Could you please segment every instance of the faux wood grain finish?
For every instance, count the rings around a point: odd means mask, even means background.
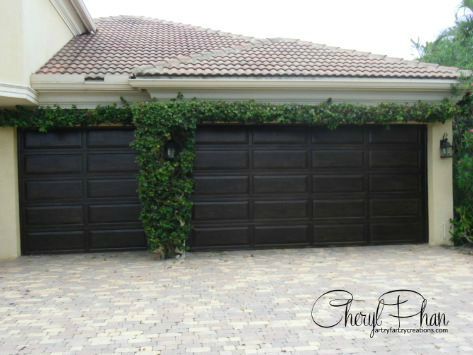
[[[146,245],[146,238],[139,220],[140,207],[137,194],[137,166],[135,161],[136,155],[129,146],[135,134],[131,129],[103,129],[73,129],[53,131],[46,134],[30,131],[20,131],[19,145],[22,243],[23,253],[78,252],[113,250],[144,249]]]
[[[412,125],[380,126],[342,126],[335,130],[319,127],[285,126],[204,126],[197,128],[197,156],[195,168],[196,189],[193,198],[195,202],[191,246],[195,250],[301,245],[410,243],[426,241],[425,160],[425,127]]]

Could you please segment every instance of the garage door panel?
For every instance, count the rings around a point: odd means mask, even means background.
[[[136,178],[131,179],[113,179],[87,180],[87,196],[90,198],[137,198],[138,182]]]
[[[254,201],[254,219],[271,219],[294,218],[308,218],[308,200],[298,200],[294,201],[290,200],[291,201]]]
[[[317,150],[312,152],[312,168],[362,168],[364,155],[363,151],[349,150]]]
[[[88,165],[87,163],[89,173],[108,173],[131,172],[136,172],[138,168],[136,161],[136,154],[132,153],[103,153],[101,154],[95,153],[88,155]]]
[[[419,240],[419,235],[422,235],[423,231],[423,227],[421,223],[386,222],[388,223],[372,223],[370,229],[370,240],[377,243],[396,242],[404,242],[409,241],[413,242]]]
[[[97,250],[124,249],[139,248],[146,244],[146,237],[144,231],[139,229],[120,229],[118,230],[95,230],[90,232],[90,250]]]
[[[217,136],[221,131],[213,131],[207,127],[199,127],[198,132],[205,132],[205,140],[197,141],[196,181],[194,217],[195,227],[191,241],[193,249],[230,248],[271,246],[389,243],[398,242],[419,242],[424,240],[425,231],[422,227],[425,222],[425,184],[424,127],[411,125],[400,125],[388,130],[383,126],[341,126],[334,130],[322,127],[280,126],[246,126],[245,139],[234,140],[227,144]],[[202,161],[215,151],[220,151],[226,164],[233,164],[234,154],[250,154],[244,164],[234,165],[230,173],[219,164],[208,164],[202,169]],[[223,177],[244,176],[239,184],[220,185],[215,176]],[[383,228],[389,229],[390,225],[396,225],[399,230],[413,224],[416,228],[400,237],[394,231],[383,233]],[[226,229],[231,221],[246,231],[228,231],[233,237],[225,238]],[[211,230],[205,230],[203,223],[211,225]],[[226,209],[220,204],[224,201],[230,208]],[[228,131],[236,126],[227,126]],[[204,211],[202,202],[206,203]]]
[[[370,213],[372,217],[418,217],[420,213],[421,202],[420,199],[374,199],[370,201]]]
[[[307,167],[307,152],[304,150],[276,150],[272,151],[258,150],[253,152],[253,168],[258,169],[303,169]]]
[[[323,127],[318,127],[314,129],[312,136],[312,143],[335,144],[363,144],[364,138],[364,132],[362,127],[350,126],[345,126],[335,129],[331,129]]]
[[[202,151],[198,152],[195,163],[195,169],[216,170],[239,169],[247,169],[249,165],[248,151],[225,151],[219,150],[217,151]]]
[[[313,203],[314,218],[361,218],[366,216],[365,208],[365,200],[354,200],[344,199],[342,200],[315,200]]]
[[[134,131],[132,130],[103,129],[101,130],[93,130],[87,132],[87,143],[88,147],[95,148],[93,147],[105,148],[109,147],[118,148],[116,147],[128,148],[131,143],[134,139]]]
[[[395,174],[377,174],[375,175],[370,175],[369,180],[370,191],[373,192],[396,193],[417,193],[421,191],[421,180],[419,174],[405,174],[401,175]]]
[[[135,135],[131,129],[97,128],[95,129],[65,129],[41,133],[23,130],[19,132],[20,146],[20,175],[22,252],[26,253],[69,252],[87,252],[96,250],[145,249],[147,244],[139,217],[140,210],[138,193],[136,154],[129,145]]]
[[[371,151],[369,157],[369,164],[370,168],[420,168],[420,155],[418,151]]]
[[[41,174],[43,175],[48,174],[52,175],[65,174],[80,174],[82,170],[82,154],[45,154],[43,155],[30,155],[25,157],[24,164],[24,171],[28,174]]]
[[[109,205],[92,205],[88,207],[88,217],[89,223],[111,223],[134,222],[139,222],[139,217],[141,209],[140,204],[120,204],[117,203]]]
[[[338,224],[336,225],[315,225],[313,233],[314,233],[314,243],[317,244],[344,243],[367,243],[367,238],[365,230],[365,225],[361,224],[353,224],[343,225]]]
[[[219,202],[194,202],[194,219],[198,221],[201,220],[224,220],[247,219],[249,218],[249,210],[248,212],[249,203],[246,201],[230,202],[223,201]]]
[[[30,131],[25,133],[23,141],[25,148],[36,148],[40,149],[55,148],[80,148],[82,144],[82,137],[80,131],[56,132],[52,132],[48,134]]]
[[[26,221],[29,225],[34,226],[54,225],[75,224],[79,224],[83,223],[83,213],[82,206],[50,206],[46,207],[30,207],[26,209]]]
[[[327,193],[350,192],[363,192],[365,188],[364,185],[364,180],[365,180],[363,175],[320,175],[316,176],[313,176],[313,191],[317,193]]]
[[[204,195],[219,194],[247,194],[249,191],[249,180],[248,176],[195,176],[194,180],[195,182],[195,193]]]
[[[254,237],[256,246],[261,246],[275,244],[285,245],[292,244],[309,245],[308,235],[308,231],[309,227],[306,225],[274,225],[272,226],[255,226]]]
[[[49,201],[80,200],[82,195],[82,181],[78,180],[64,180],[56,181],[27,181],[25,184],[25,199],[32,202]]]
[[[86,243],[85,245],[86,233],[83,231],[65,231],[55,232],[49,231],[47,232],[32,232],[27,234],[26,245],[22,245],[24,249],[39,252],[64,251],[76,251],[81,252],[86,250]]]
[[[223,227],[219,228],[205,227],[195,227],[193,230],[193,245],[203,248],[217,246],[247,246],[250,242],[250,228],[245,226],[241,227]]]
[[[308,175],[293,175],[289,176],[273,175],[269,175],[267,176],[254,176],[253,181],[255,194],[275,194],[298,193],[303,193],[308,191]]]
[[[418,143],[419,137],[419,132],[418,127],[414,126],[404,126],[406,125],[397,126],[393,125],[388,127],[378,126],[370,127],[369,132],[369,143],[379,144],[400,143]]]
[[[258,144],[305,144],[307,139],[304,127],[274,127],[269,126],[265,127],[261,127],[261,129],[253,131],[253,143]]]
[[[247,128],[243,126],[207,126],[205,127],[200,127],[196,133],[196,143],[204,145],[207,144],[244,144],[248,143],[248,135]]]

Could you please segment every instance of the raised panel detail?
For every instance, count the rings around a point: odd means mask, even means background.
[[[28,181],[25,185],[25,196],[28,201],[39,201],[43,200],[47,201],[62,200],[80,199],[82,195],[82,185],[81,181],[73,180],[75,181],[60,180],[62,181]]]
[[[275,127],[267,126],[253,132],[253,143],[258,144],[304,144],[306,141],[306,129],[303,127]]]
[[[295,176],[274,176],[254,176],[254,193],[258,194],[267,193],[281,194],[282,193],[300,193],[307,192],[307,176],[293,175]]]
[[[25,173],[30,174],[77,174],[81,172],[81,155],[57,154],[31,155],[25,157]]]
[[[194,240],[194,244],[202,248],[214,246],[224,246],[247,245],[250,243],[250,236],[249,227],[207,228],[200,227],[198,228],[194,228],[193,235]]]
[[[370,201],[370,213],[372,217],[417,217],[419,213],[420,209],[420,203],[418,199],[376,199]]]
[[[416,169],[419,165],[419,153],[416,151],[370,151],[370,168],[402,168],[404,167],[409,168],[415,167]]]
[[[312,142],[316,143],[335,144],[363,144],[363,128],[361,127],[347,126],[343,127],[343,126],[336,129],[331,129],[323,127],[319,127],[315,128],[312,137]]]
[[[419,192],[420,186],[419,175],[415,174],[398,175],[394,174],[388,174],[384,175],[370,175],[370,192]]]
[[[145,247],[147,242],[145,232],[140,229],[121,229],[117,230],[95,230],[90,232],[90,248],[93,250],[108,249],[117,249],[140,248]]]
[[[28,250],[33,250],[41,252],[60,251],[73,251],[77,252],[81,251],[85,251],[86,245],[86,233],[82,231],[61,231],[57,232],[49,231],[47,232],[33,232],[27,233],[24,248]]]
[[[314,230],[314,243],[344,243],[363,242],[367,241],[365,236],[364,225],[315,225]]]
[[[360,126],[340,126],[333,130],[317,126],[297,126],[260,125],[236,126],[198,127],[195,181],[192,248],[201,249],[296,245],[362,244],[413,241],[410,236],[395,240],[388,233],[386,239],[371,240],[370,234],[387,225],[423,225],[425,216],[424,208],[425,170],[424,143],[425,127],[413,125],[398,125],[388,130],[383,126],[370,125]],[[424,233],[423,228],[407,233],[421,239]]]
[[[272,169],[276,168],[283,169],[307,168],[307,155],[306,151],[292,150],[275,150],[273,151],[254,151],[253,156],[253,167],[257,169]]]
[[[318,176],[313,176],[313,191],[319,193],[325,193],[348,192],[360,192],[364,191],[363,181],[364,181],[363,175],[345,175],[329,176],[322,175]]]
[[[70,131],[53,131],[46,133],[37,132],[31,131],[25,132],[24,137],[24,147],[28,149],[33,148],[45,149],[46,148],[81,148],[81,135],[80,131]]]
[[[89,147],[98,147],[102,148],[113,147],[120,147],[127,148],[134,139],[134,130],[107,130],[103,129],[97,130],[89,131],[87,135],[87,141]]]
[[[243,219],[248,219],[248,201],[243,201],[241,202],[194,202],[194,219],[199,220],[209,220],[213,219],[218,220]]]
[[[115,204],[111,205],[93,205],[89,206],[88,210],[89,220],[90,223],[110,223],[135,222],[139,222],[139,216],[141,209],[139,204]]]
[[[365,217],[365,202],[362,200],[350,200],[344,199],[342,200],[315,200],[313,204],[314,206],[314,218],[344,218]]]
[[[379,243],[386,242],[392,242],[421,241],[422,231],[422,225],[419,223],[372,223],[370,230],[371,241]]]
[[[195,182],[195,194],[244,194],[248,193],[248,176],[198,176],[194,178]]]
[[[306,225],[300,226],[287,226],[281,225],[283,226],[255,226],[255,245],[287,244],[308,244],[307,232],[308,228]]]
[[[114,180],[110,179],[104,180],[89,180],[87,189],[89,198],[122,198],[126,197],[133,198],[138,198],[138,191],[137,193],[138,186],[138,182],[136,178],[134,179],[124,179]]]
[[[82,206],[49,206],[47,207],[30,207],[26,209],[26,220],[28,224],[40,226],[41,225],[54,225],[75,224],[79,224],[83,222],[82,213]]]
[[[145,249],[147,244],[139,217],[141,210],[138,200],[138,190],[136,154],[129,145],[134,136],[134,129],[99,128],[52,130],[48,134],[19,130],[20,175],[22,250],[25,254],[53,252],[87,252],[99,250],[134,249]]]
[[[248,139],[247,136],[248,136],[246,127],[238,126],[213,126],[205,127],[206,126],[198,128],[196,135],[196,144],[234,144],[247,143]]]
[[[211,169],[215,170],[236,169],[244,169],[248,168],[248,151],[197,151],[195,165],[195,169]]]
[[[93,173],[130,172],[134,172],[138,170],[138,167],[136,161],[136,155],[131,153],[103,153],[99,154],[93,153],[95,154],[89,154],[88,159],[88,171]]]
[[[255,218],[259,219],[278,218],[307,218],[307,201],[303,200],[304,201],[254,201],[254,214]]]
[[[315,168],[361,168],[363,165],[363,152],[356,150],[345,150],[341,151],[331,150],[318,150],[312,152],[312,166]]]
[[[380,126],[376,126],[370,127],[369,132],[369,143],[417,143],[418,139],[418,128],[414,126],[398,126],[392,125],[388,127]]]

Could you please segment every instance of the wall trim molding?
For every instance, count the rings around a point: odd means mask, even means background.
[[[37,92],[33,89],[29,87],[17,85],[12,84],[0,83],[0,97],[14,98],[19,99],[25,100],[33,104],[38,105],[38,99]]]

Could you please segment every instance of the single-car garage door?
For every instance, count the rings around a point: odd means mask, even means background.
[[[300,245],[411,243],[426,241],[425,156],[425,127],[416,125],[368,126],[344,126],[332,131],[326,128],[294,126],[213,126],[200,126],[197,133],[197,156],[195,166],[195,178],[196,188],[194,196],[193,228],[191,243],[193,250]]]
[[[139,218],[140,207],[137,194],[137,166],[135,162],[135,154],[129,146],[133,138],[133,129],[71,129],[55,131],[45,134],[32,131],[21,131],[19,137],[20,159],[19,163],[20,179],[22,241],[23,254],[47,252],[119,250],[124,249],[145,249],[146,240]]]

